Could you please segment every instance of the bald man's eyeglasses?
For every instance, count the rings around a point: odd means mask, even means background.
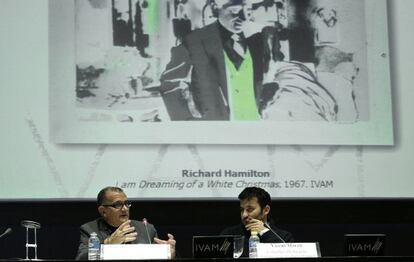
[[[123,206],[124,206],[129,209],[132,205],[129,201],[124,201],[126,202],[116,202],[112,204],[104,204],[101,206],[107,207],[111,207],[118,210],[123,208]]]

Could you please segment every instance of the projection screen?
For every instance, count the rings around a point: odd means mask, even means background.
[[[280,43],[285,62],[297,61],[309,69],[309,75],[317,77],[318,87],[337,82],[340,93],[329,90],[337,106],[345,111],[336,111],[336,121],[316,120],[307,115],[304,119],[281,119],[266,121],[162,121],[171,116],[159,91],[159,79],[170,59],[170,46],[157,55],[154,45],[154,31],[164,24],[152,21],[146,30],[148,45],[138,46],[137,11],[140,1],[45,1],[2,0],[0,29],[7,37],[0,42],[1,58],[1,115],[4,122],[1,129],[0,199],[92,199],[103,186],[113,185],[122,187],[131,199],[234,199],[245,186],[261,186],[276,198],[414,197],[411,152],[414,147],[414,128],[411,117],[413,94],[410,89],[413,56],[408,45],[414,39],[406,32],[411,26],[407,18],[414,6],[410,1],[393,1],[386,5],[386,1],[304,1],[306,5],[290,1],[277,1],[267,9],[276,8],[278,26],[283,29],[308,33],[313,53],[293,51],[300,41],[294,36]],[[178,46],[173,24],[181,22],[182,28],[187,28],[183,18],[193,15],[191,29],[202,28],[205,22],[201,13],[198,5],[180,7],[172,1],[158,0],[159,8],[149,7],[146,19],[151,19],[151,12],[159,12],[168,17],[172,27],[164,30],[174,45]],[[120,19],[126,22],[130,39],[124,43],[120,37],[114,45],[114,24],[122,28]],[[145,71],[131,56],[152,63],[152,58],[159,62],[156,72]],[[377,38],[378,42],[350,42],[342,46],[347,34],[363,41]],[[125,62],[132,63],[142,71],[124,71]],[[97,23],[112,29],[92,34]],[[131,105],[149,100],[141,110],[131,110]],[[254,1],[254,11],[266,12],[260,1]],[[102,43],[113,43],[114,47],[102,53]],[[73,61],[72,67],[66,67],[68,60]],[[295,106],[288,115],[296,115]],[[72,9],[61,8],[63,2]],[[103,82],[107,91],[99,90]],[[364,3],[356,8],[352,3]],[[76,38],[67,42],[68,35]],[[96,57],[107,59],[96,62]],[[304,23],[312,29],[303,29]]]

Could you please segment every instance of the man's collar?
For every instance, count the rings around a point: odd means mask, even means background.
[[[100,230],[104,230],[110,232],[114,232],[117,228],[110,225],[106,222],[104,218],[101,217],[98,223],[98,226]]]
[[[217,20],[218,27],[219,29],[220,35],[223,41],[227,41],[231,39],[232,35],[236,34],[227,29]],[[239,34],[240,38],[244,40],[245,38],[243,32],[241,32],[237,34],[238,36]]]

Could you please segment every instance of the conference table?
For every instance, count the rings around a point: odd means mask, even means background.
[[[241,258],[237,259],[223,258],[178,258],[173,261],[192,262],[200,261],[207,262],[211,261],[214,262],[228,262],[245,261],[256,260],[262,262],[343,262],[341,261],[348,262],[414,262],[414,256],[378,256],[352,257],[339,256],[335,257],[330,257],[308,258],[285,258],[257,259]],[[164,262],[167,260],[105,260],[108,261],[129,261],[152,262]],[[43,261],[74,261],[76,260],[50,259],[37,259]],[[20,261],[23,259],[13,258],[11,259],[0,259],[0,261]]]

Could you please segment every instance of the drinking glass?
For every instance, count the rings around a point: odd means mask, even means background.
[[[234,251],[233,256],[234,258],[238,258],[242,255],[244,247],[244,236],[235,236],[234,239]]]

